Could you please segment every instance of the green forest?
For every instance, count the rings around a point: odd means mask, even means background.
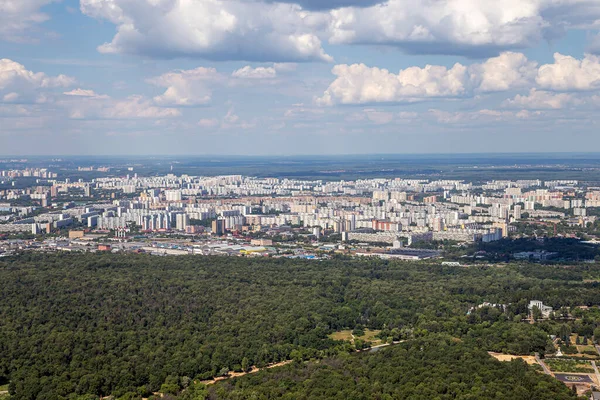
[[[362,353],[302,364],[296,363],[288,366],[234,379],[209,388],[209,398],[237,400],[278,398],[283,399],[319,399],[360,400],[379,399],[383,400],[400,399],[499,399],[514,400],[537,399],[572,399],[577,398],[565,385],[547,376],[532,371],[524,362],[517,360],[504,364],[493,359],[486,353],[447,337],[434,335],[430,338],[420,339],[381,350],[375,353]]]
[[[594,312],[575,322],[551,320],[536,324],[523,323],[529,299],[538,299],[560,311],[583,305],[600,305],[599,267],[592,264],[569,267],[533,265],[514,265],[461,268],[436,264],[373,260],[334,259],[327,261],[215,257],[90,254],[24,254],[0,261],[0,385],[7,384],[12,399],[90,399],[109,395],[125,399],[146,398],[157,392],[182,398],[276,398],[276,373],[303,376],[316,385],[314,389],[298,382],[289,382],[290,398],[327,398],[316,389],[333,379],[341,385],[349,378],[358,384],[347,388],[363,395],[349,398],[410,398],[419,378],[408,373],[439,364],[438,372],[461,365],[455,374],[431,373],[427,387],[440,395],[421,398],[548,398],[540,395],[550,390],[567,399],[572,395],[533,370],[517,363],[501,364],[487,356],[484,350],[520,354],[546,353],[551,347],[549,334],[567,337],[570,331],[591,338],[600,337],[600,313]],[[331,333],[345,329],[367,329],[377,330],[383,342],[407,341],[377,352],[356,354],[354,344],[329,338]],[[291,359],[294,364],[204,388],[200,381]],[[514,382],[515,397],[486,397],[489,390],[501,393],[504,382]],[[405,381],[377,366],[384,362],[397,364]],[[489,307],[468,311],[483,302],[508,304],[505,310]],[[462,353],[471,355],[468,363],[456,358]]]

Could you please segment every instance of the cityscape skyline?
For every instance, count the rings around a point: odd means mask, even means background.
[[[592,2],[573,0],[543,0],[511,1],[499,7],[495,2],[398,0],[274,1],[221,0],[169,1],[129,0],[4,0],[0,26],[0,155],[206,154],[263,155],[537,152],[574,152],[600,145],[596,132],[600,99],[600,8]]]

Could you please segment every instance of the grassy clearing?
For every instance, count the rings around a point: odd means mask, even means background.
[[[364,329],[365,334],[362,336],[355,336],[353,340],[352,330],[346,330],[335,332],[328,336],[335,340],[340,340],[347,341],[353,343],[355,339],[359,339],[370,342],[374,346],[382,344],[382,340],[376,337],[381,331],[380,330],[376,330]]]
[[[352,331],[350,330],[345,330],[343,331],[335,332],[330,335],[329,336],[334,340],[352,341],[353,340],[352,335]]]
[[[381,330],[372,330],[366,329],[365,331],[365,335],[361,337],[360,338],[360,339],[368,341],[372,343],[372,345],[378,345],[383,343],[381,339],[375,337],[380,334]]]

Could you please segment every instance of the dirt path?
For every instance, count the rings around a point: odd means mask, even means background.
[[[287,365],[293,362],[292,360],[287,360],[279,363],[271,364],[263,368],[258,368],[254,365],[251,370],[247,372],[233,372],[226,376],[214,378],[213,380],[200,381],[199,383],[206,385],[211,385],[221,381],[227,380],[233,378],[244,376],[250,374],[256,373],[260,371],[265,369],[269,369],[283,366]]]
[[[293,362],[293,360],[287,360],[279,363],[271,364],[263,368],[258,368],[254,365],[251,370],[247,372],[233,372],[226,376],[220,377],[215,378],[211,380],[200,381],[199,383],[206,385],[212,385],[218,382],[234,378],[256,373],[262,370],[268,369],[275,368],[287,365]],[[355,351],[359,352],[365,352],[376,351],[380,349],[392,345],[394,345],[405,342],[403,341],[394,341],[396,342],[382,344],[374,346],[364,349]]]

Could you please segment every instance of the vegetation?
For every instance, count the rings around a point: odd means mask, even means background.
[[[536,399],[575,399],[573,392],[564,385],[549,377],[536,372],[520,360],[503,363],[492,358],[486,353],[447,337],[434,337],[393,346],[370,354],[364,353],[324,360],[318,363],[295,364],[222,383],[209,388],[209,398],[238,400],[247,399],[389,399]]]
[[[594,371],[593,367],[588,363],[590,362],[571,360],[573,359],[564,359],[555,358],[551,359],[547,359],[545,362],[550,369],[554,372],[584,373],[589,373]]]
[[[0,259],[0,384],[10,383],[11,400],[55,399],[84,395],[138,398],[159,391],[173,395],[203,397],[204,388],[190,383],[287,360],[296,360],[299,376],[311,376],[319,370],[318,363],[302,364],[306,361],[327,359],[327,365],[350,363],[348,369],[373,362],[385,354],[393,358],[396,351],[411,353],[410,369],[428,368],[429,363],[450,364],[464,350],[475,358],[468,372],[480,365],[483,383],[498,367],[533,390],[526,367],[501,367],[484,359],[483,350],[523,354],[553,352],[549,334],[567,339],[573,333],[593,339],[600,338],[600,310],[594,307],[584,311],[572,306],[600,304],[599,283],[588,278],[600,276],[600,267],[591,264],[568,269],[553,266],[457,267],[391,261],[335,259],[320,262],[282,259],[255,259],[216,257],[158,257],[130,254],[26,254]],[[351,358],[344,357],[369,343],[335,340],[329,335],[345,330],[364,334],[369,340],[408,341],[396,350]],[[557,318],[533,324],[523,323],[529,299],[538,299],[560,311],[561,307],[580,316],[575,320]],[[418,354],[412,344],[440,337],[453,337],[462,344],[446,345],[450,355],[422,357],[418,368]],[[362,388],[381,381],[388,395],[395,378],[391,375],[379,378],[380,371],[374,369],[372,375],[355,375]],[[486,306],[467,313],[472,307],[486,301],[507,304],[506,310]],[[455,381],[440,380],[439,386],[427,384],[437,391]],[[478,380],[464,380],[464,385],[479,385]],[[544,379],[540,385],[552,390]]]

